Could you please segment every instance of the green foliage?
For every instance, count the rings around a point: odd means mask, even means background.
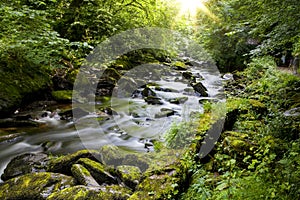
[[[296,0],[275,0],[271,1],[255,0],[246,0],[242,1],[236,0],[212,0],[205,3],[208,10],[216,17],[213,17],[204,12],[199,11],[198,16],[199,33],[198,40],[202,43],[213,56],[221,70],[227,71],[231,71],[245,67],[245,61],[248,61],[251,56],[271,55],[277,57],[279,64],[281,56],[285,56],[286,61],[285,65],[288,65],[289,59],[291,59],[291,53],[295,54],[299,52],[299,29],[300,25],[299,16],[299,2]]]
[[[275,68],[275,64],[273,59],[269,57],[255,58],[244,72],[237,72],[235,82],[232,84],[238,87],[234,97],[228,94],[227,105],[227,111],[236,113],[234,124],[231,130],[222,133],[220,140],[216,145],[214,152],[205,160],[199,162],[195,162],[193,156],[189,157],[187,162],[192,164],[191,168],[193,175],[191,178],[191,185],[187,191],[182,195],[181,199],[291,199],[299,199],[300,150],[299,139],[300,135],[299,116],[288,116],[283,114],[286,110],[297,107],[299,104],[294,98],[295,92],[299,92],[299,77],[293,76],[279,71]],[[239,89],[240,84],[244,85],[244,89]]]

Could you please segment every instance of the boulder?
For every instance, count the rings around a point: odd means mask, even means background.
[[[104,165],[98,162],[91,160],[87,158],[80,158],[77,163],[80,164],[86,168],[99,184],[109,184],[109,185],[118,183],[117,182],[117,178],[110,174],[107,169]]]
[[[73,176],[77,181],[79,183],[82,185],[93,187],[98,187],[100,186],[92,176],[88,170],[86,168],[79,164],[74,164],[71,169]]]
[[[172,63],[172,65],[171,65],[173,69],[178,70],[187,70],[186,64],[185,63],[180,61],[175,61],[177,62]]]
[[[91,187],[83,186],[76,186],[64,189],[65,190],[58,191],[50,195],[47,199],[48,200],[75,200],[73,199],[80,200],[112,200],[125,200],[129,198],[132,192],[128,189],[117,185],[112,185],[114,186]]]
[[[41,153],[35,154],[31,153],[27,153],[16,157],[11,160],[5,169],[3,175],[2,173],[1,179],[5,181],[12,178],[29,173],[38,172],[45,172],[47,165],[48,160],[48,155]]]
[[[65,103],[70,103],[72,100],[72,92],[74,91],[70,90],[60,90],[58,91],[54,91],[51,93],[53,98],[58,102]]]
[[[181,104],[185,103],[188,99],[188,97],[178,97],[176,98],[168,99],[169,102],[175,104]]]
[[[0,185],[0,199],[5,200],[43,200],[47,198],[51,193],[70,187],[75,185],[75,181],[72,177],[60,174],[55,173],[43,172],[38,173],[33,173],[20,176],[13,178],[5,182]]]
[[[197,83],[193,84],[192,85],[192,86],[196,92],[200,93],[200,95],[204,97],[208,97],[208,95],[206,87],[200,82]]]
[[[152,97],[156,96],[156,94],[153,90],[148,87],[145,87],[142,92],[142,96],[145,97],[154,96]]]
[[[123,182],[129,187],[133,189],[135,189],[138,184],[139,184],[141,177],[142,174],[140,169],[138,167],[134,166],[127,165],[117,166],[117,170],[122,181]]]
[[[82,150],[75,153],[59,157],[53,158],[50,160],[48,166],[47,171],[54,172],[62,173],[64,174],[71,175],[71,168],[74,163],[75,165],[77,161],[81,158],[89,158],[95,160],[101,160],[101,156],[99,152],[98,151],[88,150]]]

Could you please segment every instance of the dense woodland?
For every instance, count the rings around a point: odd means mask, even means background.
[[[206,121],[210,112],[216,105],[209,103],[204,104],[205,112],[192,121],[173,126],[167,135],[166,144],[155,143],[154,149],[160,152],[164,148],[176,148],[175,143],[182,138],[195,136],[193,143],[180,161],[186,172],[184,181],[172,182],[172,188],[159,188],[163,191],[148,191],[146,196],[138,196],[148,199],[293,199],[300,199],[300,84],[299,71],[292,70],[295,58],[300,54],[300,4],[298,0],[211,0],[203,1],[203,6],[199,8],[196,16],[184,15],[179,16],[180,6],[172,1],[152,0],[2,0],[0,10],[0,118],[7,118],[17,109],[35,100],[59,98],[54,95],[56,91],[71,90],[77,73],[87,55],[99,44],[108,38],[125,30],[142,27],[160,27],[178,31],[202,45],[214,60],[221,73],[231,73],[233,78],[225,83],[226,101],[226,121],[224,129],[213,151],[204,160],[197,157],[199,146],[207,130],[198,124],[214,124],[210,121]],[[176,60],[177,54],[147,50],[146,53],[158,60],[169,58]],[[142,57],[145,51],[133,52],[127,63]],[[138,199],[137,195],[129,199]]]

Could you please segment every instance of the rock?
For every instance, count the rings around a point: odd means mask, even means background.
[[[199,101],[200,104],[211,103],[217,103],[219,100],[215,98],[200,98]]]
[[[45,172],[45,171],[47,167],[47,162],[49,161],[48,156],[48,155],[41,153],[36,154],[28,153],[16,157],[11,160],[5,169],[4,172],[1,177],[2,180],[5,181],[12,178],[29,173],[38,172]]]
[[[151,161],[151,160],[147,158],[144,154],[127,154],[123,160],[121,165],[126,165],[135,166],[139,168],[142,172],[144,172],[149,168],[149,164]]]
[[[54,98],[54,100],[58,101],[56,102],[68,103],[72,101],[72,92],[74,91],[70,90],[60,90],[58,91],[54,91],[51,93],[53,98]]]
[[[154,96],[152,97],[156,96],[156,94],[153,90],[146,86],[143,90],[142,92],[142,96],[145,97]]]
[[[122,77],[121,76],[120,74],[116,69],[112,68],[107,68],[103,73],[101,77],[102,78],[106,79],[110,79],[112,78],[117,81],[118,80]]]
[[[95,179],[100,185],[105,183],[106,184],[115,184],[117,183],[117,179],[110,174],[106,169],[106,167],[102,164],[98,162],[91,160],[87,158],[80,158],[77,163],[80,164],[86,168]]]
[[[115,166],[120,165],[125,157],[125,155],[117,146],[111,145],[106,145],[101,147],[100,151],[99,151],[102,156],[102,161],[103,159],[104,164],[108,165],[112,165]]]
[[[39,126],[39,123],[35,121],[31,120],[20,120],[13,118],[8,118],[6,119],[0,119],[0,128],[18,127],[35,127]]]
[[[139,184],[141,177],[141,170],[137,167],[136,166],[122,165],[117,167],[117,170],[120,175],[119,175],[122,181],[123,182],[129,187],[133,189],[135,189],[138,184]]]
[[[196,92],[200,93],[200,95],[204,97],[208,97],[208,95],[206,87],[200,82],[199,82],[195,84],[192,84],[192,86]]]
[[[76,163],[80,158],[88,158],[96,160],[101,160],[101,156],[99,152],[98,151],[88,150],[82,150],[75,153],[68,155],[63,156],[56,158],[52,158],[49,162],[47,171],[54,172],[62,173],[64,174],[71,175],[71,169],[72,165]]]
[[[184,188],[185,177],[187,172],[183,168],[178,162],[176,166],[164,166],[164,168],[161,168],[154,171],[147,172],[142,179],[142,182],[138,185],[136,190],[133,195],[129,199],[129,200],[152,199],[178,199],[178,195],[180,194],[180,190],[183,190]]]
[[[192,72],[183,72],[182,75],[183,77],[191,82],[195,82],[196,81],[196,77],[193,76]]]
[[[177,61],[171,65],[173,69],[178,70],[187,70],[187,68],[184,62],[178,61]]]
[[[117,185],[113,185],[113,186],[93,187],[81,186],[76,186],[64,189],[65,190],[58,191],[50,195],[47,199],[48,200],[101,200],[125,200],[129,198],[132,193],[129,189]]]
[[[169,102],[175,104],[181,104],[185,103],[188,99],[188,97],[178,97],[176,98],[168,99]]]
[[[157,91],[170,92],[179,92],[177,90],[170,88],[165,88],[158,86],[156,86],[155,89]]]
[[[156,113],[155,116],[155,118],[161,118],[171,116],[175,114],[175,111],[171,109],[166,108],[162,108],[160,113]]]
[[[43,200],[47,198],[51,193],[70,187],[75,185],[75,181],[72,177],[63,175],[61,174],[45,172],[38,173],[33,173],[13,178],[5,182],[0,185],[0,199],[5,200],[30,200],[28,199],[37,200]]]
[[[283,115],[287,117],[296,117],[300,116],[300,107],[296,107],[296,108],[291,109],[284,112]]]
[[[160,105],[164,104],[161,102],[161,98],[152,96],[149,96],[143,99],[149,104],[156,105]]]
[[[79,164],[74,164],[71,169],[73,176],[77,181],[79,183],[86,186],[97,187],[99,187],[100,186],[92,176],[88,170],[86,168]]]
[[[75,113],[76,117],[79,118],[83,117],[89,114],[89,112],[84,110],[80,108],[72,108],[74,109],[69,109],[59,113],[59,116],[60,114],[62,120],[72,120],[73,118],[73,113]]]

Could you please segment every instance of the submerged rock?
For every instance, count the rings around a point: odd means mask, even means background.
[[[41,153],[36,154],[30,153],[26,154],[24,154],[16,157],[11,160],[7,166],[4,171],[4,174],[2,174],[1,179],[5,181],[12,178],[29,173],[38,172],[45,172],[47,166],[47,162],[49,161],[48,155]]]
[[[55,173],[43,172],[38,173],[33,173],[13,178],[7,181],[0,185],[0,199],[5,200],[30,200],[28,199],[37,200],[43,200],[47,198],[51,193],[70,187],[75,185],[75,181],[72,177],[60,174]]]

